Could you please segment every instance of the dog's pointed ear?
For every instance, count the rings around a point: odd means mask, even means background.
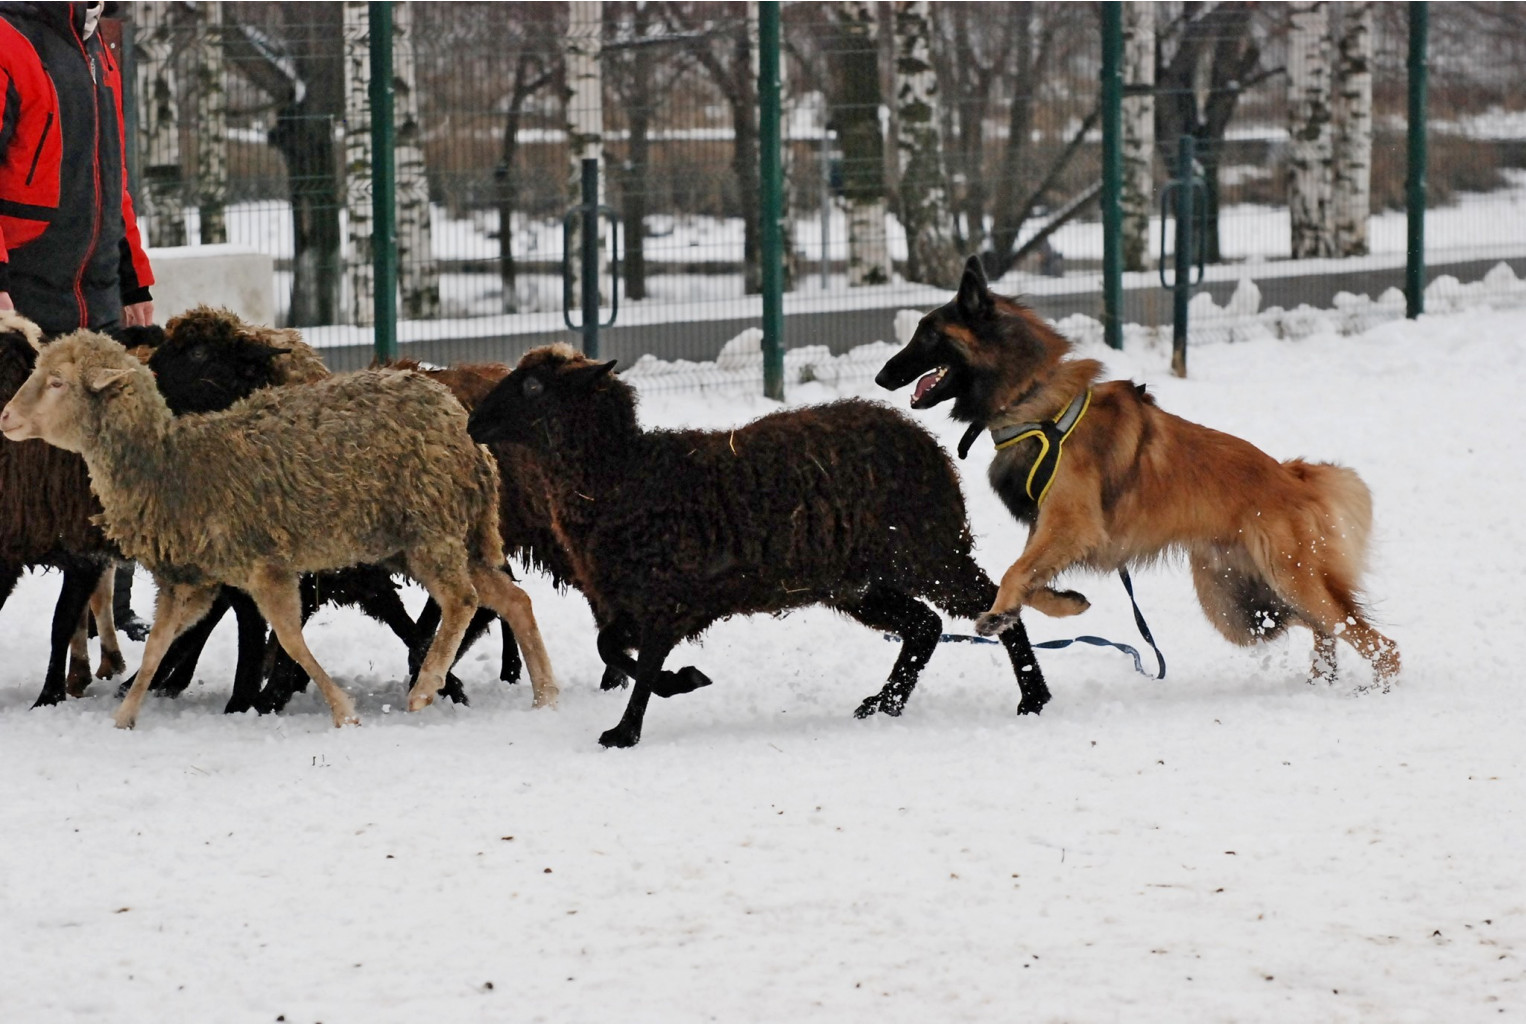
[[[956,298],[957,307],[967,319],[976,320],[988,316],[994,307],[983,265],[977,254],[967,260]]]
[[[113,385],[122,381],[130,375],[132,371],[128,369],[99,368],[89,372],[85,377],[84,382],[87,389],[93,393],[98,393]]]

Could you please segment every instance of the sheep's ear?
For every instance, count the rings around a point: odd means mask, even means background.
[[[993,305],[984,268],[979,256],[971,256],[967,261],[961,280],[956,300],[958,308],[967,319],[978,319],[987,315],[992,309]]]
[[[250,341],[246,343],[246,347],[250,352],[268,359],[273,359],[279,356],[290,354],[293,350],[289,348],[282,348],[268,345],[262,342]]]
[[[88,390],[94,393],[98,393],[130,376],[132,370],[123,368],[119,369],[102,368],[91,371],[87,374],[84,382]]]
[[[619,360],[611,360],[603,363],[595,363],[578,367],[567,372],[566,377],[573,383],[586,387],[591,387],[614,369]]]

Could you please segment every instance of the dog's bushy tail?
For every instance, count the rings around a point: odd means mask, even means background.
[[[1354,470],[1334,464],[1305,462],[1299,458],[1283,462],[1284,467],[1310,487],[1324,519],[1322,562],[1327,575],[1336,577],[1352,591],[1357,590],[1366,568],[1372,521],[1372,495],[1366,484]]]

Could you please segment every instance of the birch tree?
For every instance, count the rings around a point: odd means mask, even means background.
[[[196,195],[199,214],[199,237],[202,245],[226,243],[225,207],[227,199],[228,165],[226,68],[223,43],[223,4],[218,0],[194,4],[195,26],[192,61],[196,77],[197,134],[196,141]]]
[[[494,173],[499,242],[499,270],[503,313],[518,313],[517,267],[513,251],[513,218],[520,206],[520,181],[518,163],[519,131],[527,101],[554,80],[557,61],[546,58],[538,42],[553,35],[548,17],[557,7],[547,4],[498,4],[493,8],[504,12],[503,26],[513,59],[513,68],[504,102],[504,121],[500,162]]]
[[[416,66],[414,54],[412,4],[407,1],[393,4],[393,69],[398,270],[401,317],[412,320],[436,318],[439,314],[440,296],[438,265],[432,251],[431,212],[428,180],[419,121]]]
[[[1148,270],[1151,257],[1149,227],[1154,206],[1155,100],[1153,94],[1143,91],[1155,88],[1155,2],[1123,3],[1123,43],[1122,76],[1125,92],[1122,102],[1122,139],[1123,185],[1121,198],[1122,216],[1122,252],[1124,269],[1134,271]]]
[[[581,204],[582,162],[587,159],[604,160],[601,55],[602,3],[598,0],[576,0],[569,4],[569,22],[563,45],[565,74],[564,106],[570,168],[568,195],[571,205]],[[568,254],[575,282],[574,293],[581,294],[581,261]],[[609,266],[609,253],[600,246],[600,281],[604,278]],[[597,202],[604,202],[605,182],[601,173]],[[575,237],[580,236],[580,226],[575,232]]]
[[[938,110],[940,99],[936,73],[931,61],[932,26],[929,0],[902,0],[894,6],[894,63],[900,211],[908,246],[906,279],[951,288],[960,280],[962,258],[953,241],[942,154],[941,121]]]
[[[1371,204],[1372,118],[1372,88],[1373,4],[1364,0],[1348,0],[1339,6],[1334,89],[1333,186],[1334,247],[1340,256],[1364,255],[1368,253],[1368,224]]]
[[[892,278],[886,227],[886,208],[884,178],[884,148],[879,116],[881,100],[875,34],[876,25],[875,8],[871,0],[842,0],[836,5],[837,39],[830,61],[835,94],[831,127],[837,130],[843,154],[843,186],[847,217],[849,286],[884,284]]]
[[[373,153],[371,135],[371,108],[369,92],[369,4],[361,0],[347,0],[343,3],[344,119],[344,199],[348,225],[348,243],[345,260],[345,278],[349,288],[348,322],[369,326],[374,323],[375,284],[374,271],[374,227],[372,197]]]
[[[684,38],[690,54],[725,99],[730,111],[733,132],[732,169],[737,185],[737,197],[743,221],[743,267],[745,295],[761,292],[761,193],[759,157],[756,45],[756,6],[672,3],[662,6],[666,27]],[[745,12],[741,18],[733,12],[740,7]]]
[[[138,116],[142,174],[140,186],[142,208],[147,215],[149,246],[179,246],[187,243],[183,204],[185,199],[180,160],[179,129],[182,97],[175,65],[177,50],[172,3],[150,0],[132,6],[138,69],[137,94],[140,99]]]
[[[1332,129],[1328,5],[1322,0],[1297,0],[1289,5],[1288,70],[1288,96],[1290,145],[1287,190],[1291,230],[1291,251],[1294,258],[1331,256],[1335,254],[1332,200],[1333,133]]]

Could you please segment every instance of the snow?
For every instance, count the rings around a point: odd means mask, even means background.
[[[531,711],[529,688],[496,682],[496,641],[471,652],[460,667],[474,704],[399,713],[403,653],[389,634],[350,611],[323,610],[307,631],[316,654],[357,700],[365,725],[336,731],[311,693],[278,717],[221,716],[234,658],[232,636],[216,635],[196,686],[178,701],[149,700],[135,732],[112,730],[110,686],[56,708],[34,710],[57,576],[28,576],[10,600],[0,686],[0,775],[7,781],[0,858],[0,1004],[11,1021],[807,1021],[1472,1021],[1524,1009],[1526,799],[1519,644],[1526,618],[1520,570],[1526,312],[1481,310],[1388,323],[1354,336],[1327,332],[1194,347],[1187,381],[1168,375],[1169,350],[1136,334],[1123,354],[1084,344],[1115,375],[1148,381],[1165,408],[1239,434],[1278,456],[1334,459],[1357,468],[1375,492],[1376,526],[1369,586],[1376,621],[1402,646],[1405,669],[1392,692],[1351,695],[1367,671],[1344,647],[1341,686],[1308,686],[1308,633],[1248,651],[1227,645],[1207,626],[1179,564],[1136,572],[1139,600],[1171,665],[1166,681],[1148,681],[1117,652],[1075,647],[1042,658],[1055,698],[1041,717],[1016,718],[1012,672],[992,648],[953,643],[937,651],[903,717],[856,722],[850,711],[886,677],[895,649],[874,633],[821,610],[723,623],[669,661],[703,667],[717,685],[653,705],[638,748],[603,752],[595,737],[619,718],[625,696],[601,693],[591,618],[582,599],[526,578],[564,693],[559,711]],[[647,395],[647,424],[733,426],[773,407],[739,386]],[[999,574],[1024,540],[982,479],[990,449],[979,443],[963,470],[981,563]],[[1027,617],[1035,641],[1085,632],[1136,643],[1125,595],[1112,578],[1076,577],[1095,607],[1078,621]],[[873,386],[792,384],[791,403],[816,402]],[[960,431],[937,409],[917,417],[952,450]]]

